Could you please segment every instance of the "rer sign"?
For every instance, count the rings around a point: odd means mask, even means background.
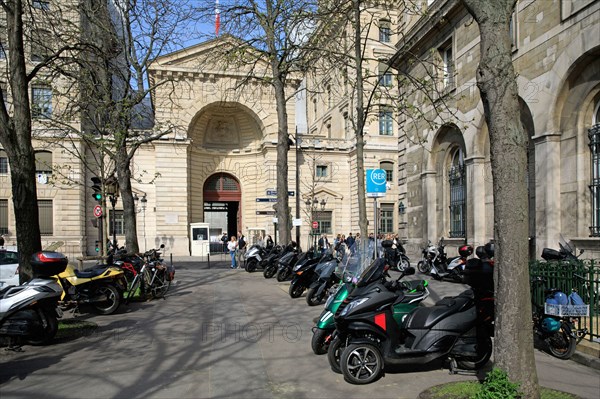
[[[366,169],[366,189],[367,197],[374,198],[380,197],[384,197],[386,193],[386,172],[381,169]]]

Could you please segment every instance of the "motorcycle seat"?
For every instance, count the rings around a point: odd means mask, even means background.
[[[77,278],[92,278],[100,275],[104,273],[108,267],[109,266],[104,266],[106,267],[95,267],[81,271],[75,269],[75,274]]]
[[[450,297],[440,300],[437,304],[432,307],[426,308],[417,308],[410,313],[405,323],[406,328],[411,329],[426,329],[430,328],[441,320],[451,315],[465,310],[474,304],[473,298],[470,295],[461,295],[454,297]]]

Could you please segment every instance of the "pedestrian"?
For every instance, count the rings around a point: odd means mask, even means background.
[[[318,243],[318,247],[321,253],[325,253],[330,247],[330,245],[326,234],[323,234],[319,240]]]
[[[272,239],[271,235],[267,235],[266,242],[266,247],[267,249],[271,249],[273,247],[274,243],[273,239]]]
[[[355,239],[352,234],[352,232],[351,231],[346,239],[346,243],[348,247],[352,252],[353,253],[354,253],[355,247]]]
[[[231,258],[231,269],[235,269],[237,266],[236,256],[236,252],[238,247],[238,243],[237,239],[235,235],[232,235],[230,240],[227,245]]]
[[[243,258],[244,258],[246,250],[247,243],[245,237],[241,231],[238,231],[238,249],[239,263],[241,264]]]
[[[226,232],[223,232],[222,235],[221,239],[222,243],[222,247],[223,253],[227,253],[228,240]]]
[[[2,236],[0,236],[0,249],[3,249],[4,247],[4,242],[5,244],[4,237]]]

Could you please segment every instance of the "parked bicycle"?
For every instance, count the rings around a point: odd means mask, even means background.
[[[153,249],[138,257],[143,260],[139,270],[133,279],[128,289],[126,303],[127,303],[135,296],[139,289],[140,297],[145,298],[149,295],[153,298],[164,298],[170,287],[171,282],[174,278],[175,271],[174,267],[165,265],[160,257],[160,253],[158,249]],[[164,243],[160,248],[164,248]]]

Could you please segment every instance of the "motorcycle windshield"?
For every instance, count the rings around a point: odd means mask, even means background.
[[[339,273],[342,277],[344,282],[350,282],[357,283],[360,276],[364,274],[371,264],[373,260],[374,249],[374,245],[368,245],[364,253],[357,244],[349,248],[345,246],[338,252],[341,252],[341,260],[339,266]]]

